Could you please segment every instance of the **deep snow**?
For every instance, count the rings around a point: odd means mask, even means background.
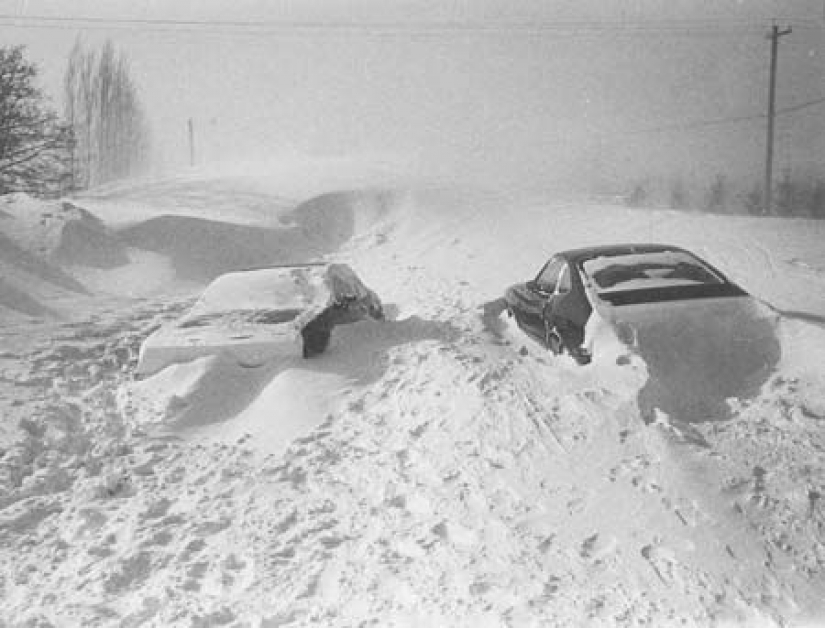
[[[310,202],[304,221],[318,250],[349,264],[395,313],[385,322],[367,321],[336,329],[330,351],[316,359],[283,358],[252,369],[220,356],[171,367],[146,380],[132,380],[138,345],[150,332],[191,306],[194,284],[170,280],[175,266],[175,233],[151,254],[128,249],[133,265],[110,269],[61,265],[99,296],[57,301],[55,310],[86,313],[74,322],[31,322],[19,316],[0,330],[0,400],[6,444],[0,450],[0,619],[9,625],[301,626],[810,625],[825,623],[825,515],[820,496],[825,480],[825,332],[817,322],[825,318],[825,224],[811,221],[712,216],[625,208],[433,187],[408,191],[337,194]],[[655,370],[677,365],[691,338],[676,341],[653,367],[608,332],[601,333],[594,363],[584,368],[539,349],[504,319],[484,316],[485,308],[511,283],[529,278],[555,249],[620,241],[666,241],[695,250],[760,298],[786,313],[772,328],[782,351],[772,372],[713,416],[676,416],[657,406],[645,417],[639,395],[654,382],[685,396],[674,379],[662,381]],[[210,190],[249,186],[250,196],[238,195],[238,225],[273,228],[272,214],[253,221],[263,194],[271,194],[278,217],[290,192],[271,179],[194,182],[188,176],[184,189],[196,191],[199,210],[209,205]],[[151,199],[177,189],[169,182],[129,194],[130,227],[141,224],[131,198]],[[127,301],[120,280],[132,272],[148,289]],[[214,222],[233,224],[230,206],[222,192]],[[109,191],[105,204],[117,214],[118,193]],[[170,209],[146,207],[147,220]]]

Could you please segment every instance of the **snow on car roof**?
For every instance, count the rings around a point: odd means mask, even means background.
[[[328,265],[311,265],[310,266],[276,267],[228,273],[217,278],[206,288],[189,313],[189,317],[208,315],[242,310],[303,309],[318,303],[326,303],[329,293],[325,286],[325,276]]]
[[[676,286],[704,284],[721,284],[724,280],[694,256],[682,250],[662,251],[618,255],[600,256],[584,261],[582,265],[585,273],[592,280],[599,291],[618,290],[632,290]]]
[[[312,263],[303,265],[271,267],[233,272],[222,275],[209,284],[183,321],[209,316],[237,312],[304,310],[310,312],[322,309],[334,302],[347,299],[368,299],[376,297],[361,281],[349,265],[338,263]]]

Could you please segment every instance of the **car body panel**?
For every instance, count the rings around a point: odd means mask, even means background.
[[[351,268],[343,264],[313,264],[259,269],[229,273],[218,278],[209,285],[189,312],[179,320],[156,331],[145,340],[141,347],[136,373],[139,377],[150,375],[171,364],[190,361],[197,358],[220,353],[228,354],[243,365],[258,366],[280,355],[307,355],[305,348],[307,330],[320,331],[328,336],[334,326],[370,318],[379,319],[384,316],[380,298],[359,279]]]
[[[527,283],[522,283],[510,287],[507,291],[505,297],[511,312],[514,316],[519,327],[529,335],[540,342],[545,342],[545,321],[543,317],[543,310],[548,297],[530,289]]]
[[[265,326],[247,321],[234,321],[230,323],[225,320],[213,319],[212,324],[187,328],[168,326],[154,333],[142,344],[135,375],[142,377],[151,375],[172,364],[188,362],[201,357],[220,354],[227,354],[240,364],[246,366],[259,366],[281,355],[298,355],[300,351],[300,339],[295,329],[288,325]]]

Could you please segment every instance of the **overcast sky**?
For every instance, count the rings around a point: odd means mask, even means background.
[[[170,169],[187,163],[186,120],[194,119],[199,161],[254,160],[289,152],[323,155],[388,155],[417,165],[428,173],[466,175],[571,189],[600,181],[606,188],[632,176],[679,174],[701,178],[716,172],[759,178],[764,158],[764,119],[726,121],[765,113],[770,45],[765,36],[772,17],[795,31],[781,40],[778,108],[790,108],[825,97],[824,0],[563,0],[298,0],[277,2],[261,0],[0,0],[0,13],[25,20],[0,19],[3,44],[24,43],[42,70],[42,82],[61,107],[59,87],[69,51],[78,35],[91,47],[108,37],[128,55],[152,124],[158,152]],[[799,172],[825,162],[825,105],[811,105],[777,119],[777,172],[788,166]],[[245,27],[225,22],[250,22],[259,26]],[[95,22],[62,21],[86,17]],[[39,17],[61,18],[45,23]]]

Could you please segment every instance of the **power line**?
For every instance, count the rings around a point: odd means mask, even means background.
[[[782,115],[805,109],[813,106],[825,103],[825,97],[803,103],[790,107],[782,109],[776,111],[776,115]]]
[[[708,127],[720,126],[756,120],[766,118],[765,114],[751,114],[746,115],[683,123],[677,123],[659,126],[633,130],[622,133],[624,135],[649,134],[674,131],[684,131]]]
[[[82,29],[120,29],[124,28],[161,31],[198,30],[228,30],[234,32],[302,32],[417,33],[443,33],[552,32],[569,34],[608,33],[664,33],[678,35],[701,36],[761,32],[769,21],[737,18],[710,20],[706,19],[660,20],[598,20],[539,22],[498,22],[465,20],[417,21],[357,21],[231,20],[212,20],[141,18],[105,18],[89,16],[58,16],[0,14],[0,25],[17,28]],[[820,19],[800,18],[793,21],[796,28],[825,29]]]
[[[621,133],[621,135],[651,134],[655,133],[675,131],[684,131],[702,128],[728,125],[759,120],[763,120],[768,116],[764,112],[744,115],[720,118],[683,123],[676,123],[647,128],[628,131]],[[822,97],[792,106],[776,110],[775,116],[785,115],[817,105],[825,104],[825,97]]]

